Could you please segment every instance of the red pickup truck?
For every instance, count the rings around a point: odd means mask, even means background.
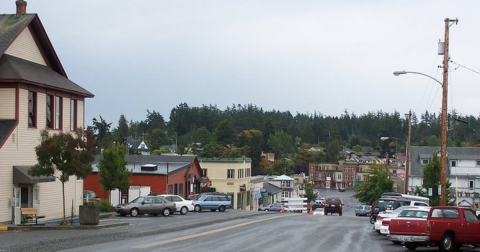
[[[405,242],[405,247],[409,250],[414,250],[420,245],[437,245],[441,251],[455,251],[466,244],[477,246],[480,242],[480,221],[472,210],[467,208],[448,206],[437,206],[431,208],[426,218],[400,217],[392,219],[389,226],[389,230],[390,234],[389,238],[392,242],[397,243]]]

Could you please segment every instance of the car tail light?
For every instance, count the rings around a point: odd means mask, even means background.
[[[379,215],[377,215],[376,220],[379,221],[377,220],[381,220],[385,217],[383,217]]]
[[[327,203],[326,202],[324,206],[326,207],[329,207],[329,204]]]
[[[382,223],[383,226],[389,226],[390,222],[390,220],[383,220]]]

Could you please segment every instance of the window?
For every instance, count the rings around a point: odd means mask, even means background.
[[[429,163],[429,159],[422,159],[421,161],[423,165],[425,165]]]
[[[282,191],[282,198],[289,198],[289,196],[290,196],[288,191]]]
[[[183,195],[183,183],[180,183],[179,186],[179,195]]]
[[[457,167],[457,160],[451,160],[451,167]]]
[[[53,128],[53,124],[54,106],[53,107],[54,96],[52,95],[47,95],[46,98],[46,127],[49,128]]]
[[[202,175],[202,177],[207,177],[207,169],[201,169]]]
[[[228,169],[227,172],[227,179],[234,179],[234,169]]]
[[[480,166],[480,160],[476,160],[476,166]]]
[[[469,189],[474,189],[474,181],[473,180],[469,180]]]
[[[56,98],[55,96],[55,129],[62,129],[62,122],[63,118],[62,115],[63,113],[62,98],[57,96]]]
[[[237,171],[238,175],[237,177],[240,179],[241,177],[242,179],[242,169],[238,169]]]
[[[70,130],[76,130],[77,128],[77,101],[72,99],[71,101],[70,114]]]
[[[29,91],[28,104],[28,126],[31,127],[36,127],[36,113],[37,105],[36,107],[37,101],[37,93],[32,91]]]
[[[173,186],[172,185],[168,185],[168,192],[166,193],[171,194],[172,194],[173,188]]]
[[[288,188],[293,187],[291,185],[291,181],[282,181],[281,185],[282,183],[282,188]]]

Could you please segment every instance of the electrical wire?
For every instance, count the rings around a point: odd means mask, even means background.
[[[450,62],[456,65],[457,65],[457,67],[453,69],[456,70],[460,67],[464,68],[475,73],[480,75],[480,72],[479,72],[467,67],[460,64],[452,61],[453,60],[449,60]]]

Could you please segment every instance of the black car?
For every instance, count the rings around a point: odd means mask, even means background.
[[[314,210],[314,211],[318,208],[324,208],[324,204],[320,202],[316,202],[311,205],[312,210]]]
[[[343,203],[341,199],[337,197],[330,197],[328,198],[327,198],[325,203],[324,206],[324,215],[328,215],[328,213],[332,214],[334,213],[338,213],[340,217],[341,216],[342,216],[343,207]]]

